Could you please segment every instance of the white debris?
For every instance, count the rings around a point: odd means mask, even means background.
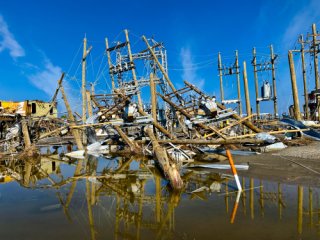
[[[264,142],[270,143],[274,143],[276,141],[276,137],[273,136],[267,133],[263,132],[262,133],[258,133],[255,137],[256,139],[266,141]]]
[[[280,150],[286,148],[287,148],[287,146],[281,142],[277,142],[279,143],[275,143],[261,148],[261,151],[264,152],[268,152]]]

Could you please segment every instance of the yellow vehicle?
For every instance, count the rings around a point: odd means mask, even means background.
[[[52,118],[57,118],[57,108],[55,102],[53,107],[51,109],[51,103],[41,101],[37,100],[28,100],[20,102],[8,101],[1,101],[0,99],[0,106],[2,113],[11,114],[19,114],[22,116],[41,117],[46,115],[47,113],[47,117]]]

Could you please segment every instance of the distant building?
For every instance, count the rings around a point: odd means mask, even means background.
[[[308,95],[308,106],[310,110],[311,120],[318,120],[318,110],[320,102],[320,89],[319,89],[311,91]]]
[[[46,115],[47,113],[47,117],[52,118],[57,118],[57,115],[58,116],[56,103],[54,103],[54,105],[51,109],[51,103],[41,101],[37,100],[27,100],[20,102],[8,101],[4,101],[0,100],[0,114],[20,114],[21,116],[42,117]]]

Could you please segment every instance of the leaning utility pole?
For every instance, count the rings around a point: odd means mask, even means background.
[[[319,89],[319,80],[318,63],[318,48],[317,35],[316,24],[313,24],[312,27],[312,35],[313,39],[312,44],[314,58],[314,62],[315,80],[315,89]]]
[[[307,83],[306,74],[305,57],[304,52],[305,54],[304,43],[303,35],[301,33],[299,41],[301,47],[300,54],[301,52],[302,70],[303,77],[304,95],[304,103],[305,101],[304,108],[304,116],[306,120],[308,120],[310,116],[309,115],[309,111],[308,104],[309,104],[308,97],[308,92]]]
[[[301,120],[301,115],[299,106],[299,102],[297,86],[296,81],[296,76],[292,51],[290,51],[288,52],[288,56],[290,71],[292,87],[292,90],[294,106],[294,116],[296,120]]]

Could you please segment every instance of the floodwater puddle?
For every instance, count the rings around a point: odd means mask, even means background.
[[[48,155],[35,162],[10,159],[1,161],[0,207],[1,217],[0,239],[168,239],[315,239],[320,237],[320,209],[319,188],[305,186],[289,185],[257,179],[241,178],[243,192],[237,192],[236,185],[232,175],[213,172],[207,169],[186,169],[182,175],[185,186],[181,192],[173,192],[157,170],[149,161],[139,161],[133,157],[129,158],[119,157],[115,159],[88,157],[81,159],[72,159],[62,158],[57,155]]]

